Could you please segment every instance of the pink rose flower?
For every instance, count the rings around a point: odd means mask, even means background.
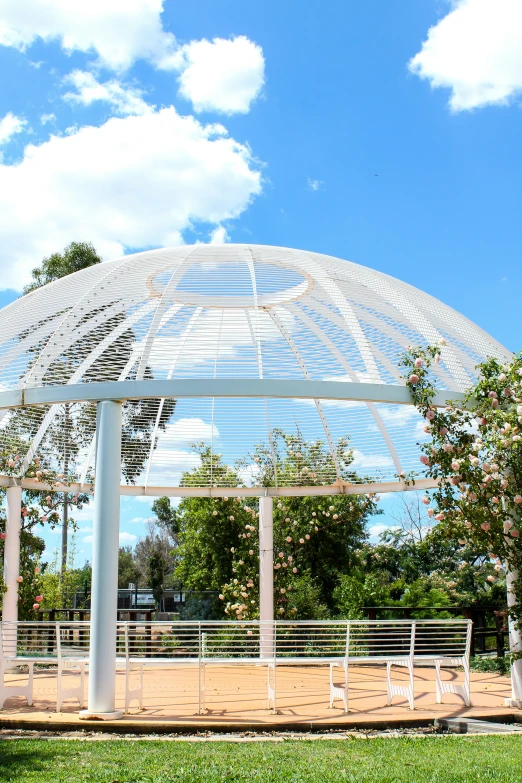
[[[411,374],[413,375],[410,375],[409,380],[410,384],[414,385],[418,383],[419,381],[419,376],[415,374]]]
[[[420,368],[424,366],[424,360],[421,358],[417,358],[414,363],[416,368]]]
[[[491,526],[490,523],[486,522],[482,522],[480,526],[485,532],[489,531]]]

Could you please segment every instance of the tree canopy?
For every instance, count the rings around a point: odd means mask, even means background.
[[[40,266],[33,269],[31,273],[32,281],[23,288],[23,296],[37,289],[60,278],[102,262],[102,258],[98,254],[93,245],[88,242],[72,242],[61,252],[55,252],[50,256],[43,259]]]

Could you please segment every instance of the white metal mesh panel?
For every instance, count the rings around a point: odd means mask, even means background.
[[[243,245],[195,246],[149,251],[92,267],[24,296],[0,312],[0,389],[6,391],[43,386],[146,379],[284,379],[365,382],[392,385],[402,384],[397,362],[408,344],[434,342],[444,336],[448,345],[444,359],[434,370],[439,388],[461,391],[473,380],[477,362],[490,355],[506,360],[510,354],[480,328],[434,298],[394,278],[356,264],[313,253],[282,248]],[[418,469],[417,441],[424,437],[419,416],[408,406],[325,400],[207,398],[129,402],[124,406],[123,481],[150,486],[178,486],[184,474],[201,466],[200,449],[207,448],[249,486],[261,480],[253,456],[259,443],[272,450],[277,433],[300,434],[307,442],[322,440],[334,463],[339,438],[349,438],[354,460],[352,466],[362,480],[389,481],[401,471]],[[69,456],[70,470],[84,481],[93,471],[94,405],[75,403],[0,413],[0,448],[10,450],[15,446],[28,459],[42,453],[59,468],[72,433],[77,447]],[[213,486],[212,467],[200,473],[201,486]],[[283,483],[293,481],[288,471]]]

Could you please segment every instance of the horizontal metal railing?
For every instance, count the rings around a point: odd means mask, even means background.
[[[455,658],[469,654],[469,620],[419,620],[345,621],[278,621],[266,623],[255,621],[132,621],[116,623],[116,654],[119,659],[178,663],[202,662],[251,661],[255,659],[272,659],[282,664],[297,659],[312,663],[316,660],[348,657],[352,661],[376,658],[382,659],[413,655],[426,658],[431,656]],[[57,622],[33,621],[5,622],[1,622],[1,650],[4,657],[31,658],[43,662],[53,663],[60,659],[89,657],[90,621]]]

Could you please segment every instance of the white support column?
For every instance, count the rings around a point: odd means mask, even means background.
[[[18,486],[12,486],[7,488],[6,536],[4,546],[4,566],[3,571],[4,581],[7,589],[3,596],[2,605],[2,621],[18,621],[18,585],[17,578],[19,577],[20,561],[21,506],[22,502],[22,488]]]
[[[511,666],[512,697],[505,699],[505,705],[515,708],[522,708],[522,659],[517,659]],[[515,622],[509,617],[509,648],[510,652],[522,652],[522,635],[520,630],[515,628]],[[515,602],[515,598],[512,587],[518,578],[518,572],[507,570],[506,574],[507,594],[507,600],[508,610]]]
[[[261,632],[260,647],[260,656],[266,658],[273,658],[273,630],[270,624],[274,622],[274,573],[273,540],[273,497],[264,496],[259,499],[259,583]]]
[[[93,524],[91,610],[88,709],[80,712],[80,718],[95,718],[105,720],[121,719],[123,712],[115,708],[116,642],[118,561],[119,539],[121,460],[121,401],[103,401],[98,403],[97,426],[94,515]]]

